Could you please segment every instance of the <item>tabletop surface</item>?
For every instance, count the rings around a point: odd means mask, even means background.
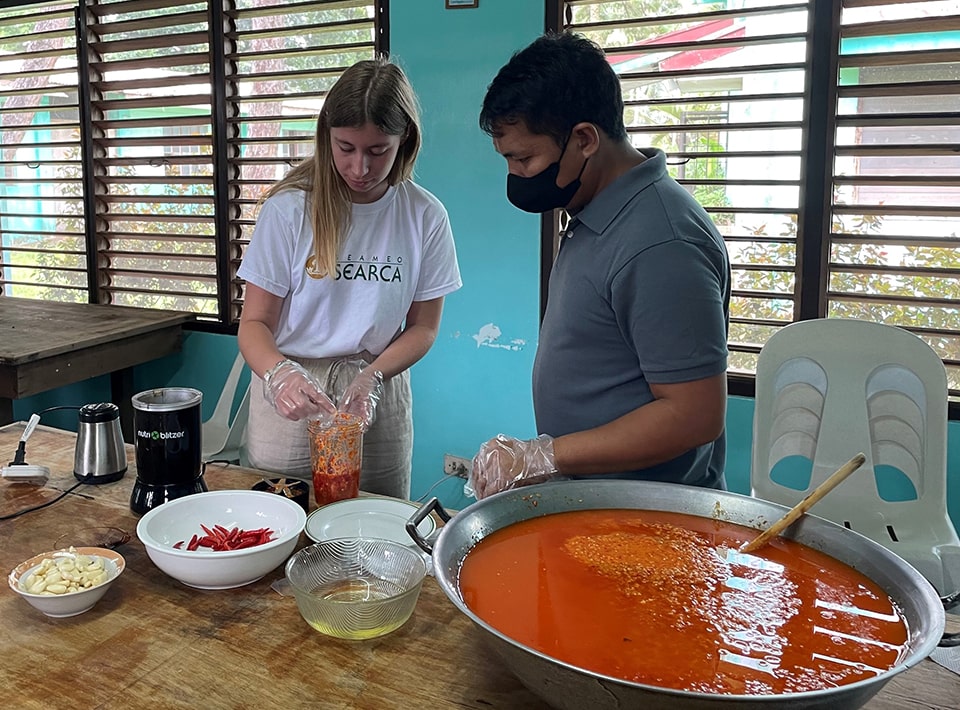
[[[52,302],[0,296],[0,365],[15,365],[72,351],[80,347],[90,347],[122,338],[140,335],[162,328],[180,325],[195,318],[192,314],[181,312],[96,304]]]
[[[116,549],[126,558],[126,570],[91,611],[73,618],[51,620],[8,589],[0,595],[0,685],[10,708],[45,708],[62,705],[79,708],[204,708],[208,710],[248,708],[518,708],[537,710],[547,706],[525,689],[487,646],[479,630],[449,601],[432,576],[426,579],[414,615],[400,630],[379,639],[358,642],[332,639],[312,630],[300,616],[293,598],[277,594],[270,585],[284,576],[282,566],[249,586],[223,591],[196,591],[168,577],[153,565],[135,534],[138,517],[129,510],[129,496],[136,474],[133,448],[128,446],[129,473],[116,483],[80,487],[53,505],[0,523],[0,563],[8,571],[22,561],[94,526],[113,526],[130,533],[131,540]],[[40,425],[27,442],[27,462],[49,466],[52,477],[45,488],[0,480],[0,516],[45,502],[76,483],[71,472],[76,435]],[[871,710],[943,710],[958,708],[960,677],[925,659],[917,666],[892,678],[865,707]],[[261,478],[257,471],[211,464],[204,475],[210,489],[249,488]],[[9,461],[23,430],[23,422],[0,427],[0,457]]]

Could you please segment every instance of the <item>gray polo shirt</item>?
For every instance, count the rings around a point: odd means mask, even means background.
[[[723,239],[703,208],[667,172],[664,152],[653,149],[643,151],[648,159],[605,187],[577,216],[562,243],[550,277],[548,303],[541,329],[533,374],[533,398],[538,432],[558,436],[603,425],[653,400],[649,384],[681,383],[715,376],[726,371],[730,289],[730,267]],[[609,477],[657,480],[720,488],[724,487],[725,435],[650,469],[611,473]]]

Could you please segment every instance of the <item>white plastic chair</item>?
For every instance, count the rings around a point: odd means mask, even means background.
[[[860,450],[866,455],[865,465],[811,509],[811,513],[848,527],[887,547],[913,565],[943,595],[954,595],[960,587],[960,541],[946,508],[947,380],[942,361],[927,343],[908,331],[893,326],[858,320],[828,318],[793,323],[776,332],[761,349],[757,365],[751,481],[752,495],[792,507]],[[906,495],[889,495],[895,489]]]
[[[234,399],[239,382],[246,365],[242,355],[238,354],[230,371],[211,417],[202,423],[202,460],[206,462],[213,460],[228,461],[232,463],[246,463],[243,449],[249,406],[249,388],[245,391],[235,416],[231,419]]]

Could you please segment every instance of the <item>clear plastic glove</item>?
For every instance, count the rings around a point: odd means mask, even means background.
[[[383,377],[381,372],[371,367],[366,367],[357,374],[345,389],[337,411],[358,416],[361,420],[362,431],[366,432],[375,421],[376,408],[381,398],[383,389]]]
[[[359,374],[363,370],[369,365],[366,361],[354,356],[340,358],[333,362],[328,372],[324,387],[324,391],[328,394],[333,403],[338,406],[342,403],[348,387]]]
[[[263,382],[263,395],[279,414],[294,421],[306,418],[332,421],[336,408],[323,391],[318,381],[297,362],[290,360],[284,360],[265,374]]]
[[[529,440],[522,440],[501,434],[483,444],[473,460],[472,470],[468,479],[468,485],[478,500],[498,492],[532,484],[541,483],[557,477],[553,445],[553,438],[545,434]]]

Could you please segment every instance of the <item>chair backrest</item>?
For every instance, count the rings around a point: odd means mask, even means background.
[[[217,456],[218,459],[226,460],[244,466],[249,466],[246,449],[246,431],[248,419],[250,391],[248,386],[244,391],[244,393],[230,427],[224,446]]]
[[[866,455],[866,464],[812,508],[811,513],[842,524],[884,545],[914,565],[942,595],[960,588],[960,540],[948,515],[946,503],[947,381],[942,361],[927,343],[908,331],[892,326],[860,320],[826,318],[793,323],[776,332],[761,349],[757,366],[751,481],[752,495],[792,507],[859,451]]]
[[[236,391],[246,364],[242,355],[238,353],[221,391],[211,417],[202,423],[202,456],[204,461],[217,459],[238,462],[246,426],[249,392],[245,392],[235,416],[231,419]]]

